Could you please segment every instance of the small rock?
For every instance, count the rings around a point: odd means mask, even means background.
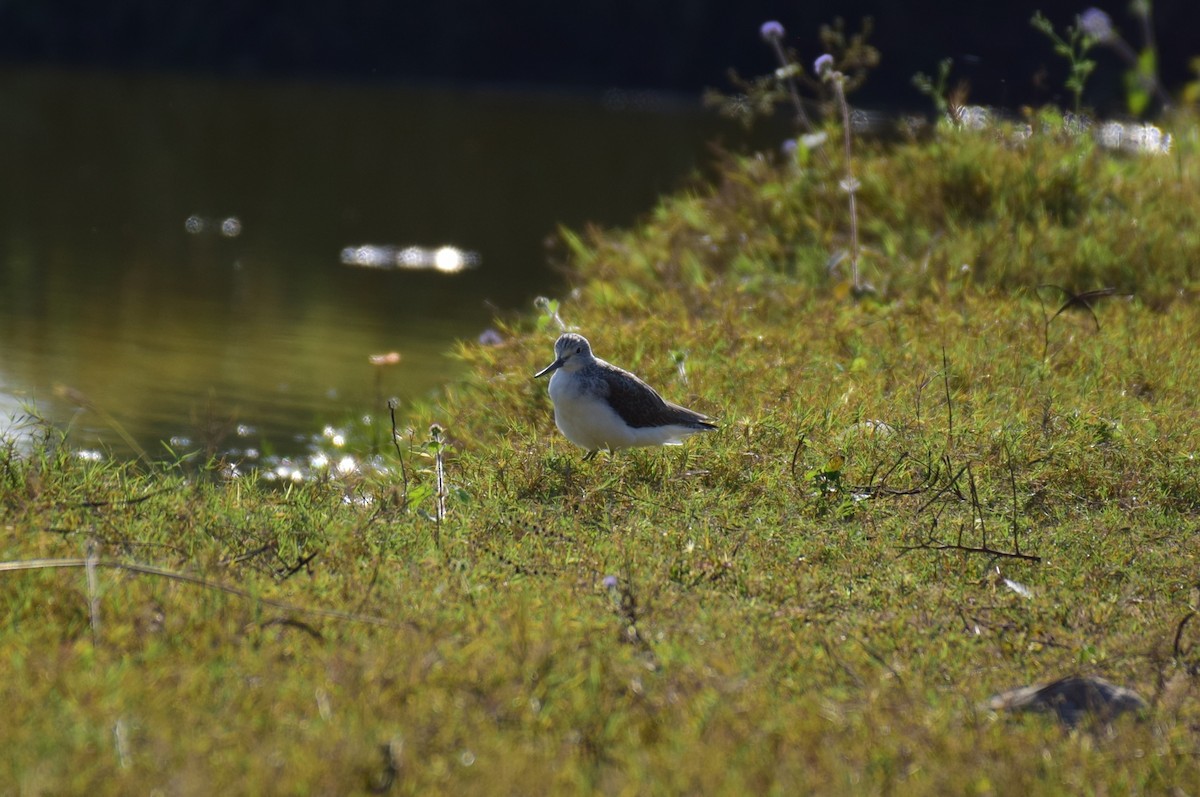
[[[1146,701],[1133,691],[1096,677],[1068,677],[1044,685],[1019,688],[997,694],[989,700],[988,708],[998,711],[1020,711],[1053,712],[1067,727],[1074,727],[1088,713],[1106,722],[1126,711],[1139,711],[1148,707]]]

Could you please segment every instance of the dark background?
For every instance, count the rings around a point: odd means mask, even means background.
[[[499,85],[570,90],[647,89],[698,94],[704,87],[729,88],[726,73],[731,66],[745,75],[761,74],[774,65],[757,32],[762,21],[776,18],[787,27],[786,44],[799,50],[806,66],[819,53],[818,26],[840,15],[854,31],[865,14],[875,18],[874,42],[884,61],[855,99],[857,104],[885,108],[927,108],[929,103],[910,86],[914,72],[934,73],[939,59],[955,58],[955,76],[970,79],[970,101],[1006,107],[1068,101],[1061,87],[1066,67],[1045,38],[1028,25],[1034,10],[1042,10],[1060,30],[1087,6],[1086,2],[977,0],[958,2],[784,2],[713,0],[517,0],[443,0],[418,3],[381,0],[112,0],[108,2],[66,2],[62,0],[0,0],[0,65],[38,64],[184,72],[232,76],[267,76]],[[1189,77],[1187,59],[1200,54],[1199,0],[1154,0],[1154,20],[1165,84],[1176,92]],[[1085,101],[1103,112],[1120,111],[1122,62],[1105,49]],[[1139,26],[1124,0],[1101,6],[1135,48],[1141,45]]]

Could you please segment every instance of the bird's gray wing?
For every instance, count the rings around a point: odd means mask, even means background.
[[[707,425],[705,416],[666,401],[651,387],[633,374],[606,363],[603,371],[608,401],[620,417],[633,428],[642,428],[672,424],[693,425]]]

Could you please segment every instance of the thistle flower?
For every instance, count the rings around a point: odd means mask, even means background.
[[[1100,43],[1106,43],[1112,41],[1116,36],[1110,16],[1101,9],[1093,7],[1087,9],[1079,16],[1078,21],[1079,28],[1089,37]]]
[[[824,78],[826,72],[833,72],[834,60],[831,54],[826,53],[820,56],[814,61],[813,68],[815,74],[819,77]]]
[[[784,38],[785,30],[781,23],[775,20],[764,22],[760,28],[760,35],[762,39],[769,42],[778,40]]]
[[[480,345],[487,346],[498,346],[504,344],[504,338],[498,331],[493,328],[487,328],[477,336],[477,341]]]
[[[619,581],[616,575],[608,575],[602,580],[602,584],[605,589],[614,590],[617,588]]]

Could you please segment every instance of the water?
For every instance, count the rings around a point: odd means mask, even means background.
[[[0,72],[0,416],[26,404],[69,431],[71,444],[126,457],[139,446],[161,457],[165,440],[184,450],[204,447],[251,448],[283,455],[304,453],[325,426],[372,414],[383,417],[387,396],[406,402],[430,394],[455,373],[449,353],[456,339],[478,337],[496,313],[527,309],[535,295],[562,293],[562,280],[547,264],[545,243],[559,225],[628,224],[707,159],[707,143],[727,130],[695,101],[619,95],[594,98],[371,85],[211,81],[193,78],[23,70]],[[384,247],[457,247],[478,257],[479,266],[452,274],[429,270],[385,270],[342,265],[344,249],[368,244]],[[402,356],[398,365],[375,367],[367,358],[394,351]]]

